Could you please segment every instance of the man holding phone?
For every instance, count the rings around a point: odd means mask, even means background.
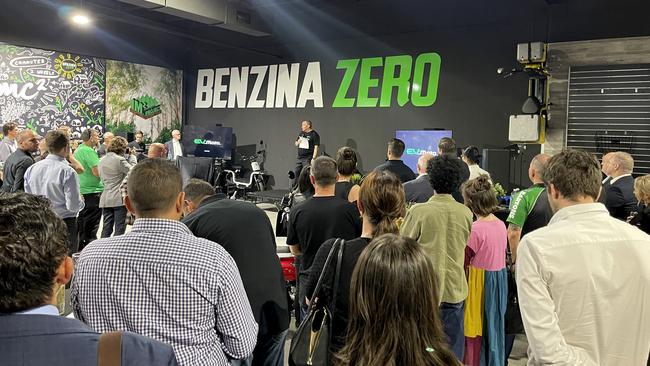
[[[298,178],[303,167],[311,164],[311,161],[317,157],[320,143],[320,136],[316,131],[312,129],[312,122],[308,120],[301,121],[301,130],[294,144],[298,149],[298,155],[294,172],[295,176],[293,186],[297,186]]]

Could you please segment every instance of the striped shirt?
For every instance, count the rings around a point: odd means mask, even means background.
[[[177,221],[158,219],[137,219],[131,232],[117,237],[95,240],[84,249],[78,261],[72,287],[72,303],[76,317],[98,331],[128,330],[172,345],[180,365],[229,365],[231,359],[243,359],[249,356],[255,347],[258,327],[255,321],[235,262],[221,246],[208,240],[194,237],[185,225]]]

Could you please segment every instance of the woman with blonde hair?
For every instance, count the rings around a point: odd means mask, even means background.
[[[359,258],[352,277],[349,320],[345,346],[335,355],[335,364],[343,366],[403,366],[439,366],[460,365],[455,356],[448,348],[439,315],[439,299],[436,276],[431,263],[417,242],[412,239],[392,234],[386,234],[376,238],[368,245]]]
[[[637,211],[633,212],[629,220],[630,223],[638,227],[643,231],[650,234],[650,174],[648,174],[643,176],[636,178],[634,184],[634,193],[639,202]]]
[[[398,223],[405,214],[405,199],[403,187],[399,179],[389,171],[373,171],[364,180],[360,188],[357,206],[362,217],[362,236],[344,243],[341,261],[340,278],[338,284],[334,284],[334,274],[337,260],[332,260],[329,267],[324,269],[324,265],[328,255],[336,239],[331,239],[322,244],[317,253],[310,269],[309,278],[306,284],[306,297],[311,298],[321,272],[325,269],[325,281],[319,295],[319,301],[328,305],[328,309],[333,311],[331,351],[335,352],[345,344],[345,331],[347,323],[350,288],[350,281],[354,267],[362,251],[375,236],[387,233],[399,233]],[[330,304],[334,288],[336,288],[336,304]]]

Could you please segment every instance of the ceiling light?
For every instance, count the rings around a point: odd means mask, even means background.
[[[84,26],[88,25],[91,21],[91,20],[86,14],[80,13],[75,13],[77,14],[72,15],[71,20],[73,23],[79,25]]]

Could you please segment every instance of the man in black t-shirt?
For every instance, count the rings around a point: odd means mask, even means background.
[[[207,239],[219,244],[231,255],[237,265],[256,321],[259,325],[257,344],[253,352],[253,365],[276,365],[284,363],[284,344],[290,319],[284,277],[276,250],[275,236],[268,216],[259,208],[249,202],[228,199],[224,194],[215,194],[214,188],[206,182],[198,179],[191,179],[184,188],[186,204],[184,209],[186,216],[182,221],[195,236]]]
[[[295,142],[295,145],[298,149],[298,155],[295,170],[294,169],[295,176],[293,185],[294,189],[297,186],[298,178],[303,167],[310,165],[311,161],[317,157],[320,143],[320,136],[316,131],[312,129],[312,121],[306,120],[301,122],[301,130]]]
[[[388,170],[397,176],[403,184],[416,178],[415,174],[401,159],[402,156],[405,150],[405,145],[403,141],[393,137],[388,143],[387,158],[386,162],[376,167],[375,170],[378,171]]]
[[[327,240],[333,238],[351,239],[359,237],[361,233],[361,224],[360,215],[355,205],[334,195],[335,185],[337,178],[337,169],[336,162],[328,157],[317,157],[311,167],[310,179],[315,188],[315,193],[313,197],[291,210],[288,226],[287,243],[293,255],[301,255],[300,267],[298,274],[298,291],[299,299],[303,313],[307,311],[305,286],[300,284],[305,284],[309,276],[309,270],[320,246]]]

